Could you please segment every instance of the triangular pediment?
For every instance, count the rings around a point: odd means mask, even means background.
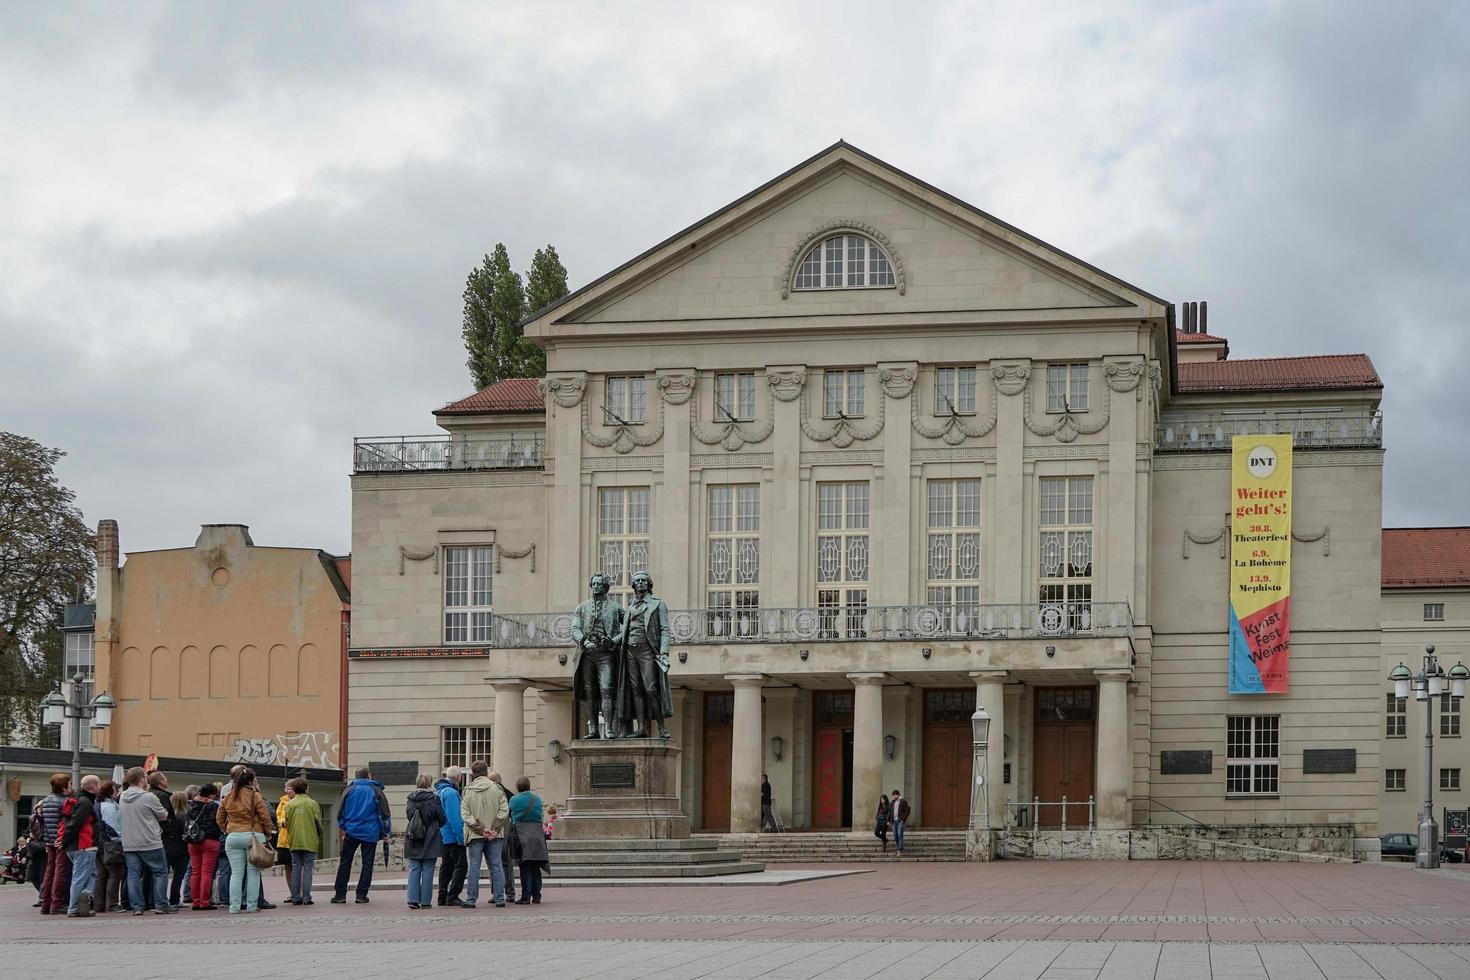
[[[1166,303],[841,142],[536,315],[526,329],[531,336],[574,336],[581,332],[600,333],[619,324],[772,319],[929,314],[1001,320],[1010,315],[1028,317],[1096,315],[1161,316]],[[889,251],[897,276],[892,288],[808,290],[791,289],[797,262],[808,245],[844,228],[866,235]]]

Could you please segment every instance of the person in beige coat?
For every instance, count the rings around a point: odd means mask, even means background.
[[[465,908],[474,908],[477,901],[482,857],[490,864],[493,899],[497,907],[505,907],[505,882],[502,856],[509,819],[508,797],[498,781],[498,774],[491,774],[485,761],[476,761],[471,768],[472,781],[462,794],[461,813],[464,823],[469,871],[464,900],[459,904]]]

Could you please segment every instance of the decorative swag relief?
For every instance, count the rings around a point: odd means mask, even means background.
[[[566,408],[574,407],[582,401],[586,386],[586,377],[553,377],[544,379],[538,382],[538,388],[544,398],[549,394],[558,406]]]
[[[692,437],[704,445],[717,445],[729,452],[736,452],[748,444],[758,444],[770,437],[774,430],[775,414],[771,398],[776,395],[776,378],[772,374],[767,380],[766,418],[763,424],[739,421],[732,418],[723,420],[716,419],[711,423],[715,428],[707,429],[701,424],[697,412],[691,413],[690,426]]]

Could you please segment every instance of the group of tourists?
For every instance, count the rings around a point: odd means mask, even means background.
[[[237,764],[225,786],[191,786],[171,794],[166,773],[135,767],[123,773],[122,787],[89,773],[75,786],[65,772],[50,777],[50,794],[36,802],[27,833],[28,879],[37,887],[40,914],[91,917],[100,913],[171,914],[181,910],[251,912],[277,907],[265,899],[262,871],[278,865],[286,869],[289,905],[312,905],[313,870],[324,838],[321,809],[304,777],[291,779],[274,807],[268,803],[252,768]],[[548,845],[556,818],[555,807],[545,807],[522,775],[512,793],[484,762],[475,762],[467,786],[462,769],[451,766],[436,783],[422,775],[408,797],[404,852],[409,867],[408,907],[422,910],[437,905],[473,908],[478,901],[482,859],[489,867],[494,905],[541,903],[541,876],[549,866]],[[341,846],[332,903],[345,903],[355,856],[362,856],[355,901],[368,903],[377,846],[393,837],[391,813],[382,785],[363,767],[341,794],[335,817]],[[518,868],[522,897],[515,897]]]

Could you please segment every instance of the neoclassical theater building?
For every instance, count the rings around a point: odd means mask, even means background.
[[[632,572],[646,568],[671,612],[680,794],[695,829],[756,831],[764,772],[785,827],[868,829],[879,793],[902,787],[918,827],[965,827],[972,803],[971,713],[982,704],[992,720],[981,807],[995,828],[1061,826],[1111,830],[1168,825],[1329,826],[1364,844],[1378,833],[1383,690],[1380,656],[1381,382],[1364,354],[1235,360],[1199,316],[1066,253],[846,143],[836,144],[534,315],[525,332],[547,351],[547,377],[504,381],[433,412],[439,435],[357,439],[353,480],[354,610],[349,669],[349,769],[365,763],[428,772],[487,756],[504,775],[527,774],[550,801],[568,795],[566,747],[583,722],[571,697],[569,614],[599,568],[626,597]],[[1231,695],[1226,684],[1232,435],[1267,433],[1295,436],[1290,686],[1286,693]]]

